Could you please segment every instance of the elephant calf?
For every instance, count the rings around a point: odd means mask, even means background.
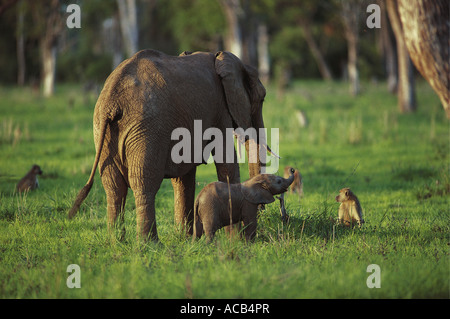
[[[251,240],[255,236],[257,225],[257,208],[259,204],[267,204],[275,201],[273,195],[284,193],[294,180],[294,170],[291,170],[291,175],[287,179],[271,174],[260,174],[240,184],[230,184],[223,182],[214,182],[207,185],[198,195],[194,207],[194,230],[193,239],[201,237],[204,232],[207,238],[209,242],[217,230],[223,227],[243,221],[244,227],[245,237],[247,241]]]

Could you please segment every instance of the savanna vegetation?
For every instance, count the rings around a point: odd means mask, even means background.
[[[67,213],[79,189],[87,180],[95,154],[92,135],[92,116],[96,95],[84,92],[81,85],[58,85],[54,96],[45,99],[30,88],[1,87],[0,107],[0,297],[5,298],[449,298],[448,250],[450,181],[449,172],[449,127],[438,98],[426,82],[418,81],[416,88],[419,108],[415,113],[399,114],[395,95],[387,94],[384,83],[362,82],[362,95],[349,96],[346,82],[294,81],[282,97],[277,95],[275,87],[270,85],[263,110],[266,128],[279,128],[280,175],[285,165],[297,166],[303,175],[304,196],[286,195],[289,224],[282,224],[278,201],[268,205],[260,215],[256,240],[252,243],[230,239],[221,231],[210,245],[203,238],[193,243],[174,224],[172,187],[169,180],[164,181],[157,196],[156,210],[160,242],[140,245],[136,242],[136,227],[133,194],[129,191],[125,217],[126,236],[122,242],[108,233],[106,222],[106,199],[98,174],[92,190],[75,219],[67,220]],[[360,228],[349,229],[335,225],[338,207],[334,199],[341,187],[351,187],[360,200],[366,223]],[[38,190],[25,194],[14,192],[15,184],[35,162],[43,170]],[[214,165],[201,165],[197,172],[197,194],[204,185],[216,180]],[[69,289],[66,284],[69,264],[79,264],[81,272],[81,289]],[[366,281],[370,274],[366,268],[372,264],[380,265],[381,288],[368,288]],[[300,126],[296,115],[299,110],[305,111],[308,121],[307,127]],[[249,178],[246,167],[242,164],[241,179]]]

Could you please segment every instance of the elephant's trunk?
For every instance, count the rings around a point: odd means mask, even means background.
[[[290,176],[286,179],[286,183],[287,183],[286,189],[293,183],[295,176],[295,172],[294,168],[290,168]]]
[[[261,161],[261,159],[259,149],[259,145],[252,139],[248,139],[245,143],[246,150],[248,161],[249,177],[251,178],[261,173],[261,168],[263,165]]]
[[[295,178],[295,171],[292,167],[290,170],[290,176],[287,178],[285,178],[282,184],[282,193],[286,192],[289,187],[293,182]]]
[[[252,139],[246,139],[245,144],[247,157],[249,160],[249,172],[250,178],[260,173],[261,173],[261,168],[266,162],[266,152],[260,152],[260,148],[264,148],[268,153],[277,158],[282,158],[274,152],[264,141],[260,141],[259,140],[260,144],[256,141]],[[262,154],[263,160],[261,157]]]
[[[269,153],[278,158],[280,158],[276,153],[272,151],[270,147],[267,145],[266,136],[260,136],[260,130],[265,128],[263,119],[262,114],[262,108],[258,107],[259,111],[255,112],[255,113],[252,119],[252,126],[256,129],[257,135],[256,140],[250,139],[246,140],[245,146],[246,144],[247,157],[249,160],[249,174],[250,178],[258,174],[262,173],[261,168],[265,166],[267,153]],[[266,152],[260,152],[260,147],[265,148]]]

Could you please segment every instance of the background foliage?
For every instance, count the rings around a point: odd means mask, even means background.
[[[252,0],[248,5],[253,17],[267,24],[270,40],[269,46],[272,69],[276,68],[279,63],[288,63],[295,78],[320,78],[316,64],[303,37],[299,21],[307,19],[311,25],[313,33],[336,79],[343,76],[343,65],[346,59],[347,50],[337,1],[305,1],[293,0],[285,1],[263,0]],[[184,51],[211,51],[224,49],[224,39],[227,29],[225,18],[219,0],[173,0],[169,1],[151,0],[136,0],[139,31],[139,49],[150,48],[158,49],[168,54],[176,55]],[[112,69],[112,53],[107,50],[102,40],[102,26],[105,20],[119,15],[116,1],[93,0],[89,1],[77,1],[61,0],[61,14],[64,19],[69,15],[64,12],[67,5],[74,2],[80,4],[82,15],[81,29],[62,29],[58,47],[58,55],[56,71],[58,81],[77,82],[91,80],[101,84]],[[15,37],[17,33],[17,15],[22,11],[24,15],[24,30],[26,45],[27,84],[40,79],[38,44],[45,28],[45,19],[39,19],[36,11],[42,11],[46,4],[45,0],[32,1],[23,0],[17,5],[3,14],[0,21],[1,36],[0,43],[3,49],[0,53],[0,83],[15,83],[17,75],[16,44]],[[363,78],[383,77],[380,48],[374,44],[378,30],[362,29],[360,63],[364,70]],[[379,57],[375,64],[373,56]],[[367,16],[365,12],[361,11],[362,15]]]

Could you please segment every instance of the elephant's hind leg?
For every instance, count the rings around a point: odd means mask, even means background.
[[[148,136],[146,129],[153,123],[145,122],[141,127],[137,127],[135,131],[129,134],[130,136],[127,141],[125,147],[128,166],[128,178],[129,184],[134,194],[136,207],[137,235],[138,241],[142,240],[147,241],[149,240],[158,241],[157,227],[155,213],[155,198],[157,193],[164,178],[164,169],[167,159],[167,145],[159,144],[155,136]]]
[[[121,228],[121,233],[120,237],[121,241],[125,236],[124,217],[124,210],[127,194],[128,187],[123,177],[118,169],[113,165],[109,165],[103,170],[102,177],[102,183],[104,187],[107,197],[107,205],[108,227],[111,234],[114,230],[119,227]],[[119,222],[116,221],[119,216]]]
[[[137,236],[138,240],[142,239],[146,241],[150,239],[158,241],[155,213],[155,200],[156,194],[163,180],[163,171],[156,169],[145,169],[140,168],[136,169],[131,168],[129,171],[129,176],[130,186],[132,189],[134,194],[136,206],[137,232]],[[140,166],[145,168],[145,165]],[[151,162],[153,161],[149,160],[147,161]]]

